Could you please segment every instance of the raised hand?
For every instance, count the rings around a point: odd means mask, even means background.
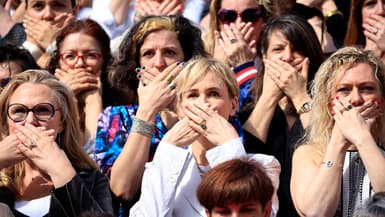
[[[293,102],[296,97],[302,97],[303,95],[307,95],[307,86],[308,74],[309,62],[308,58],[304,58],[301,63],[294,63],[294,66],[286,62],[279,60],[269,60],[267,59],[264,61],[265,63],[266,72],[270,77],[276,84],[284,94],[288,96]]]
[[[162,140],[162,141],[175,145],[179,147],[184,147],[189,145],[199,137],[200,135],[198,132],[191,127],[189,118],[188,117],[184,117],[184,118],[180,120],[167,132]]]
[[[94,90],[101,90],[100,75],[94,73],[95,72],[92,72],[90,68],[86,69],[82,68],[78,68],[76,69],[72,69],[68,71],[65,71],[60,69],[56,69],[55,72],[55,77],[59,79],[59,80],[67,85],[75,94],[76,95],[82,94],[82,93]]]
[[[136,13],[135,16],[135,22],[137,22],[142,18],[146,16],[153,15],[172,15],[181,14],[183,9],[183,3],[179,0],[165,0],[160,3],[160,2],[153,0],[137,0],[135,6]]]
[[[25,126],[21,125],[17,125],[15,133],[16,137],[21,141],[17,146],[24,156],[25,156],[35,164],[39,169],[50,177],[55,187],[59,187],[62,186],[72,179],[72,178],[76,173],[69,160],[64,152],[55,141],[54,138],[57,133],[52,129],[47,130],[36,127],[30,124],[26,124]]]
[[[369,40],[375,43],[377,46],[381,51],[385,51],[385,17],[379,15],[373,14],[372,13],[365,21],[362,26],[363,26],[364,30],[364,34],[367,38]]]
[[[44,50],[52,43],[54,42],[58,32],[62,30],[68,23],[73,22],[76,18],[71,14],[65,13],[55,17],[53,21],[47,21],[39,20],[32,18],[28,16],[25,16],[23,23],[25,30],[27,34],[27,40],[28,40],[34,43]]]
[[[215,145],[220,145],[239,137],[238,134],[234,128],[229,122],[228,120],[223,117],[216,111],[207,104],[196,102],[192,103],[189,103],[185,106],[184,110],[185,116],[189,118],[189,125],[202,136]]]
[[[372,137],[371,132],[371,127],[376,117],[368,117],[366,121],[359,111],[359,109],[350,104],[347,100],[339,97],[333,100],[333,107],[335,124],[338,128],[344,137],[351,143],[356,145],[365,143],[365,140]],[[369,107],[366,109],[370,109],[370,105]]]
[[[20,143],[19,139],[13,134],[11,134],[3,139],[0,143],[0,169],[5,168],[9,166],[11,166],[25,159],[27,159],[17,147]]]
[[[184,64],[179,63],[175,63],[170,65],[164,70],[160,73],[154,68],[150,69],[146,67],[144,69],[140,69],[139,73],[140,77],[140,83],[138,88],[139,108],[140,112],[145,111],[151,114],[155,114],[159,112],[165,108],[172,103],[175,97],[175,85],[174,80],[175,78],[183,68]]]

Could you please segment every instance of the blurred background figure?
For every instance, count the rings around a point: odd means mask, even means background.
[[[371,50],[379,57],[385,62],[385,2],[381,0],[375,0],[371,1],[363,0],[352,0],[347,32],[345,40],[345,45],[350,46],[348,45],[361,46],[366,50]]]
[[[380,217],[385,216],[385,192],[377,192],[368,199],[366,200],[364,204],[360,205],[355,211],[353,216],[356,217]]]
[[[28,51],[22,48],[18,48],[15,44],[9,42],[5,43],[1,43],[0,46],[0,92],[8,83],[14,75],[26,70],[31,69],[38,69],[40,68],[37,64],[34,59]]]

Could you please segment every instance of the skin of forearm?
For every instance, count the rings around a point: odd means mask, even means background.
[[[305,216],[333,216],[337,209],[340,196],[341,188],[342,172],[344,157],[344,151],[336,149],[336,144],[328,144],[328,148],[321,161],[332,160],[334,164],[332,167],[327,167],[319,162],[312,160],[312,167],[318,170],[311,174],[307,174],[309,180],[305,186],[305,190],[301,192],[297,192],[298,197],[293,199],[298,202],[296,204],[297,209]]]
[[[110,5],[109,3],[109,8],[115,19],[116,24],[119,25],[123,24],[126,20],[128,15],[129,7],[131,0],[111,0]]]
[[[95,93],[86,97],[85,102],[84,112],[85,112],[85,137],[86,142],[89,138],[94,138],[96,135],[97,128],[97,124],[99,116],[102,111],[102,99],[100,94],[99,93]]]
[[[140,189],[142,177],[144,172],[144,166],[148,159],[150,148],[151,138],[150,138],[138,133],[130,133],[122,151],[118,157],[113,165],[111,172],[110,185],[112,190],[115,195],[125,200],[131,200]],[[139,106],[136,117],[144,121],[155,123],[155,118],[156,112],[154,109],[141,106]],[[128,168],[127,165],[131,165]]]
[[[385,191],[385,174],[377,171],[385,171],[385,158],[373,138],[370,136],[360,142],[360,144],[355,144],[360,154],[360,156],[363,161],[365,168],[367,171],[372,185],[375,192],[381,192]]]
[[[243,128],[261,140],[261,141],[265,143],[266,141],[269,127],[274,114],[275,109],[277,105],[278,100],[273,100],[269,97],[265,97],[261,96],[256,105],[245,124],[244,123]]]
[[[121,153],[114,163],[111,171],[110,184],[112,192],[118,197],[127,200],[131,200],[140,188],[142,178],[144,171],[144,166],[148,159],[150,148],[150,138],[142,135],[138,133],[131,133],[128,138]]]

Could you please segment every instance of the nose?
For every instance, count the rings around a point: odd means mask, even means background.
[[[159,52],[157,52],[154,58],[154,67],[158,69],[160,72],[164,70],[167,66],[167,64],[164,56]]]
[[[81,68],[86,66],[87,65],[84,60],[82,56],[78,56],[78,57],[75,63],[74,67],[77,68]]]
[[[37,119],[32,111],[29,111],[25,120],[24,119],[24,123],[28,123],[32,125],[37,126],[38,124],[38,119]]]
[[[364,102],[364,100],[361,94],[358,89],[354,88],[350,94],[350,97],[349,101],[351,105],[352,104],[354,106],[359,106],[363,104]]]
[[[289,48],[287,46],[283,52],[281,58],[282,61],[289,63],[293,61],[294,59],[294,55],[293,51]]]
[[[385,16],[385,4],[383,3],[381,2],[383,1],[377,1],[376,9],[376,13],[379,15]]]
[[[51,10],[53,9],[49,6],[46,6],[42,13],[43,13],[42,16],[42,20],[49,21],[53,20],[55,16],[54,10]]]

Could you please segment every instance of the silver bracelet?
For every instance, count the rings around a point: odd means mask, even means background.
[[[131,128],[131,132],[134,133],[139,133],[147,137],[152,137],[152,134],[155,128],[155,125],[151,123],[147,122],[135,117]]]

